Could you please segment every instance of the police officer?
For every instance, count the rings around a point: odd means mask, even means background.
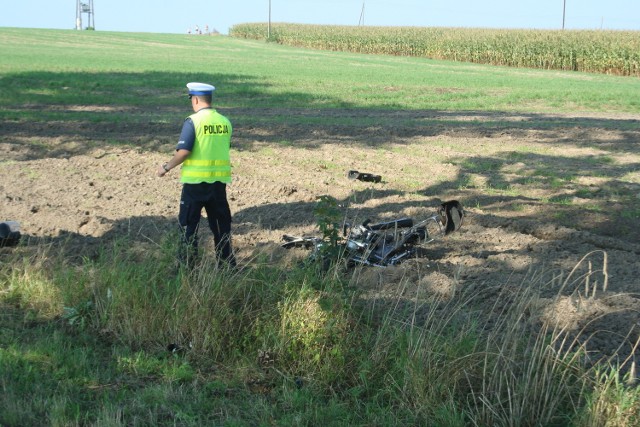
[[[198,242],[197,231],[203,207],[207,214],[209,226],[214,236],[215,247],[218,258],[227,262],[230,266],[235,267],[236,263],[231,244],[231,214],[226,194],[226,185],[231,182],[230,145],[232,126],[229,120],[211,107],[214,86],[208,84],[192,82],[187,84],[189,97],[194,113],[184,121],[179,141],[172,159],[158,167],[157,174],[161,178],[172,169],[181,165],[181,181],[183,185],[179,213],[179,221],[182,231],[184,245],[181,249],[180,260],[192,267],[197,254]]]

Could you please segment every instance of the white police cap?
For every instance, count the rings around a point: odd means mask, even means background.
[[[211,85],[203,83],[191,82],[186,85],[189,91],[189,95],[202,96],[211,95],[215,89],[215,87]]]

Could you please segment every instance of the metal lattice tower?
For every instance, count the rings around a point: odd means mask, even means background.
[[[76,30],[91,29],[95,29],[94,12],[94,7],[93,0],[88,0],[86,3],[81,0],[76,0]],[[88,24],[86,28],[83,28],[82,21],[82,15],[87,13]]]

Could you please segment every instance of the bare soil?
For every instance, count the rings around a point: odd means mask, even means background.
[[[348,221],[383,220],[408,216],[419,219],[434,212],[441,200],[458,199],[465,205],[467,215],[462,231],[424,247],[424,256],[395,267],[365,269],[356,280],[372,298],[411,301],[425,293],[449,297],[463,289],[475,288],[485,296],[488,310],[496,310],[495,303],[534,286],[540,292],[528,315],[583,334],[595,359],[619,351],[623,357],[640,354],[634,347],[638,339],[640,272],[640,230],[638,217],[640,202],[640,117],[629,115],[595,114],[553,115],[546,114],[456,113],[429,111],[224,110],[235,125],[232,158],[235,178],[228,192],[234,218],[234,246],[241,265],[269,262],[288,265],[304,255],[301,251],[280,249],[282,234],[319,235],[312,210],[319,195],[330,195],[341,201]],[[82,122],[30,123],[3,121],[0,136],[0,220],[19,220],[26,244],[64,243],[69,256],[89,256],[115,238],[127,235],[145,245],[154,245],[175,228],[180,188],[177,170],[162,178],[155,177],[156,166],[170,158],[181,124],[118,125]],[[382,175],[381,184],[346,179],[349,169]],[[263,124],[255,117],[279,116],[292,118]],[[206,240],[211,238],[204,222],[201,232]],[[177,118],[185,112],[166,111]],[[145,112],[131,109],[132,116]]]

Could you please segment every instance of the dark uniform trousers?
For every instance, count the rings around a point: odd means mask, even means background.
[[[187,246],[181,250],[180,259],[190,264],[194,262],[198,249],[198,228],[203,207],[207,214],[209,227],[213,233],[216,253],[219,259],[226,261],[232,266],[236,265],[231,245],[231,214],[226,193],[226,184],[218,181],[213,183],[183,184],[179,213],[179,223],[181,227],[183,236],[183,243]]]

